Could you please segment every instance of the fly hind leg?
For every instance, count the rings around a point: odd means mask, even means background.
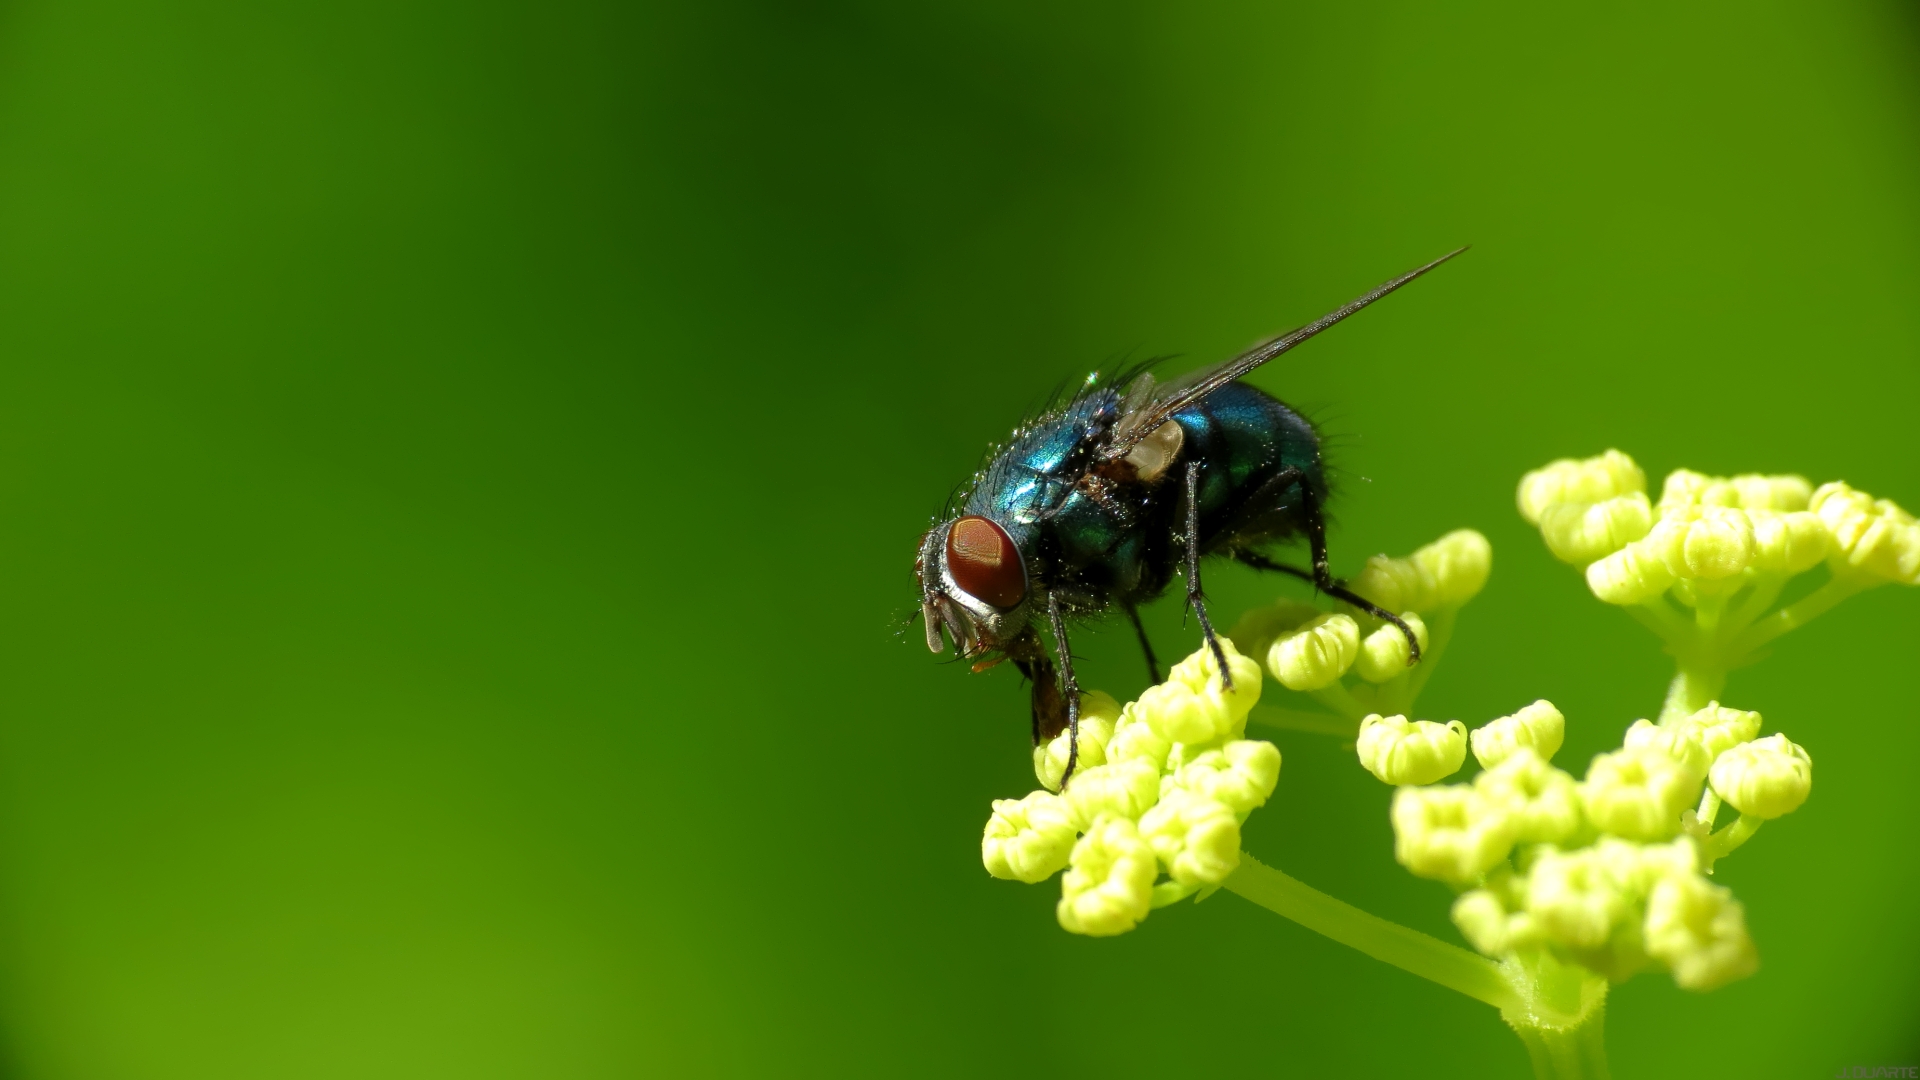
[[[1198,482],[1201,462],[1189,461],[1186,466],[1185,481],[1186,514],[1184,539],[1188,604],[1194,612],[1201,627],[1206,644],[1215,658],[1220,674],[1223,689],[1231,691],[1234,685],[1223,650],[1206,611],[1199,570],[1200,550],[1198,498]]]

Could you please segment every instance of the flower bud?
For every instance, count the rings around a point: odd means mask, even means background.
[[[1140,819],[1140,831],[1172,878],[1183,885],[1218,885],[1239,866],[1240,824],[1233,810],[1224,803],[1178,788],[1170,792]]]
[[[1174,743],[1161,735],[1142,717],[1137,701],[1125,706],[1113,734],[1104,747],[1108,762],[1135,760],[1147,761],[1158,771],[1164,764]]]
[[[1530,747],[1521,746],[1503,760],[1474,778],[1474,787],[1482,796],[1503,809],[1512,825],[1515,841],[1522,842],[1565,843],[1580,831],[1584,816],[1575,782],[1570,775],[1550,765]]]
[[[1110,695],[1097,691],[1081,694],[1079,717],[1077,770],[1101,765],[1107,761],[1106,748],[1121,712],[1120,706]],[[1071,732],[1063,730],[1057,737],[1033,749],[1036,776],[1044,788],[1058,792],[1072,746]]]
[[[1632,749],[1647,749],[1663,754],[1684,766],[1688,770],[1704,775],[1712,758],[1684,723],[1671,728],[1659,726],[1646,719],[1639,719],[1629,728],[1623,740],[1623,746]]]
[[[1711,990],[1753,973],[1758,967],[1757,953],[1746,928],[1743,908],[1728,889],[1713,884],[1696,875],[1667,877],[1654,884],[1647,900],[1643,934],[1647,953],[1670,967],[1677,985],[1697,992]]]
[[[1358,624],[1345,614],[1324,614],[1295,630],[1279,636],[1268,652],[1267,667],[1281,683],[1293,691],[1308,691],[1321,689],[1337,681],[1355,661],[1359,648]]]
[[[1785,513],[1803,511],[1808,507],[1814,486],[1805,478],[1792,474],[1774,475],[1745,474],[1733,477],[1728,483],[1738,493],[1738,501],[1733,504],[1750,511],[1759,510]]]
[[[1228,727],[1243,725],[1246,715],[1258,701],[1261,693],[1262,676],[1258,662],[1240,654],[1230,640],[1223,639],[1219,642],[1232,679],[1232,690],[1225,689],[1212,649],[1205,645],[1176,664],[1169,673],[1168,683],[1182,683],[1197,695],[1213,698],[1232,720]],[[1203,741],[1190,739],[1178,741]]]
[[[1157,734],[1170,742],[1206,742],[1224,736],[1233,729],[1234,719],[1223,696],[1216,693],[1197,693],[1184,682],[1171,680],[1146,689],[1134,704],[1135,714]]]
[[[1508,716],[1498,718],[1471,732],[1471,742],[1474,755],[1483,768],[1493,768],[1521,748],[1531,748],[1543,759],[1550,759],[1563,744],[1565,720],[1561,712],[1548,701],[1541,699]]]
[[[1663,560],[1642,539],[1589,565],[1585,573],[1590,589],[1598,599],[1610,604],[1627,605],[1640,604],[1659,596],[1675,583],[1676,577]]]
[[[1680,829],[1680,812],[1697,802],[1703,777],[1699,771],[1661,751],[1650,748],[1628,748],[1595,756],[1580,790],[1589,819],[1604,832],[1634,840],[1661,840],[1675,835]]]
[[[1539,522],[1543,538],[1557,559],[1579,566],[1584,566],[1645,536],[1653,524],[1652,506],[1643,492],[1636,492],[1593,504],[1563,503],[1548,508]]]
[[[1444,724],[1427,721],[1409,721],[1403,716],[1383,717],[1375,713],[1362,720],[1355,748],[1361,764],[1381,781],[1393,785],[1430,784],[1457,771],[1463,763],[1466,750],[1466,728],[1459,720],[1452,720]]]
[[[1713,762],[1710,778],[1713,789],[1725,801],[1743,814],[1768,821],[1796,810],[1809,796],[1811,784],[1811,760],[1806,750],[1780,734],[1736,746],[1722,754]]]
[[[1470,883],[1505,859],[1514,841],[1512,826],[1504,810],[1466,785],[1435,787],[1401,787],[1396,791],[1390,815],[1396,835],[1395,858],[1415,875],[1463,885]]]
[[[1611,449],[1599,456],[1582,460],[1560,459],[1543,468],[1527,473],[1521,480],[1517,494],[1517,504],[1522,515],[1530,524],[1539,525],[1548,508],[1565,503],[1593,504],[1624,495],[1645,492],[1645,474],[1629,456]]]
[[[1827,557],[1831,544],[1830,534],[1818,516],[1809,512],[1782,512],[1765,509],[1747,510],[1754,534],[1754,566],[1762,570],[1795,574],[1811,569]]]
[[[1719,580],[1738,574],[1753,563],[1755,546],[1751,520],[1744,511],[1718,506],[1703,506],[1666,513],[1637,547],[1659,556],[1674,577]]]
[[[1546,938],[1567,949],[1590,953],[1606,949],[1618,931],[1630,925],[1638,897],[1630,876],[1636,865],[1621,849],[1633,846],[1604,840],[1597,846],[1563,853],[1550,848],[1542,850],[1529,869],[1527,884],[1527,909]]]
[[[1686,469],[1677,469],[1668,475],[1663,482],[1662,493],[1655,510],[1664,515],[1671,511],[1702,505],[1708,492],[1722,482],[1713,477]]]
[[[1083,828],[1100,816],[1109,816],[1137,819],[1158,799],[1160,792],[1160,769],[1149,761],[1134,759],[1110,763],[1078,771],[1061,797],[1069,808],[1074,822]]]
[[[1271,742],[1243,740],[1228,743],[1222,749],[1206,751],[1181,768],[1172,778],[1174,786],[1223,804],[1242,817],[1266,802],[1276,786],[1282,763],[1280,751]]]
[[[1498,897],[1488,889],[1474,889],[1460,895],[1453,904],[1450,912],[1452,920],[1469,942],[1481,953],[1492,956],[1502,952],[1507,948],[1509,915]]]
[[[1062,897],[1055,910],[1060,925],[1070,932],[1094,936],[1113,936],[1130,930],[1149,914],[1154,880],[1158,873],[1157,861],[1149,844],[1141,837],[1134,822],[1128,818],[1104,816],[1096,820],[1072,850],[1070,865],[1062,880]]]
[[[1065,801],[1049,792],[1037,791],[1020,800],[994,800],[992,815],[984,831],[982,853],[986,869],[993,877],[1030,883],[1042,881],[1067,865],[1077,831]]]
[[[1363,679],[1375,683],[1383,683],[1407,671],[1410,652],[1405,634],[1396,626],[1390,623],[1383,625],[1363,638],[1352,670]],[[1413,633],[1423,651],[1428,647],[1428,633],[1424,622],[1415,612],[1407,611],[1401,616]]]
[[[1458,529],[1415,551],[1410,558],[1431,584],[1431,591],[1422,603],[1408,605],[1415,610],[1442,610],[1463,605],[1482,590],[1489,575],[1492,557],[1490,544],[1483,535],[1473,529]]]
[[[1760,713],[1727,708],[1715,701],[1687,717],[1681,726],[1706,752],[1710,761],[1735,746],[1754,739],[1758,734],[1762,720]]]
[[[1920,584],[1920,526],[1910,514],[1888,500],[1877,500],[1842,483],[1828,483],[1815,490],[1809,507],[1823,522],[1832,538],[1831,562],[1836,572],[1848,570],[1907,584]]]
[[[1263,657],[1280,634],[1293,630],[1323,613],[1319,609],[1305,602],[1282,597],[1273,603],[1246,611],[1227,635],[1239,653],[1248,657]]]

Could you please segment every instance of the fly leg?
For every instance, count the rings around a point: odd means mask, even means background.
[[[1069,756],[1060,781],[1063,792],[1077,765],[1077,746],[1079,707],[1079,692],[1071,658],[1071,653],[1057,596],[1049,592],[1048,601],[1048,614],[1058,653],[1066,708],[1066,726],[1069,736]]]
[[[1416,636],[1403,619],[1352,592],[1331,576],[1328,561],[1324,519],[1317,499],[1305,481],[1305,473],[1296,467],[1288,467],[1275,474],[1245,505],[1266,505],[1265,495],[1271,490],[1277,497],[1289,487],[1298,486],[1301,496],[1301,511],[1309,541],[1313,567],[1311,572],[1273,562],[1255,552],[1244,550],[1234,551],[1233,557],[1244,564],[1259,570],[1285,573],[1313,583],[1316,589],[1397,627],[1407,639],[1410,651],[1409,666],[1420,662],[1420,649]]]
[[[1302,509],[1307,529],[1313,566],[1313,581],[1317,589],[1373,616],[1396,626],[1405,637],[1409,646],[1408,667],[1417,664],[1421,658],[1420,647],[1415,634],[1402,618],[1347,589],[1332,577],[1329,570],[1324,520],[1317,501],[1310,489],[1301,484]],[[1290,568],[1280,568],[1289,572],[1298,573]]]
[[[1277,563],[1256,552],[1244,549],[1233,552],[1233,558],[1245,565],[1260,571],[1285,573],[1311,583],[1315,582],[1315,576],[1309,571]]]
[[[1125,610],[1135,630],[1149,670],[1151,682],[1158,685],[1162,680],[1160,670],[1155,654],[1142,624],[1135,605],[1126,603]]]
[[[1219,670],[1223,689],[1232,691],[1233,684],[1224,653],[1205,608],[1199,573],[1200,548],[1198,498],[1198,482],[1201,463],[1197,460],[1187,462],[1185,477],[1186,514],[1184,543],[1186,560],[1187,602],[1195,613],[1200,624],[1205,642],[1213,654]]]

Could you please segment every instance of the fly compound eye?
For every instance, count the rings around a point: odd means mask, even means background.
[[[973,597],[996,608],[1006,609],[1016,607],[1024,599],[1027,589],[1026,572],[1020,555],[1012,540],[1000,526],[985,517],[968,516],[957,519],[948,533],[946,549],[948,571],[955,585]]]

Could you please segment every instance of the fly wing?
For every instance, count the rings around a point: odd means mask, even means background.
[[[1464,246],[1418,268],[1386,282],[1307,325],[1270,340],[1225,363],[1160,384],[1154,383],[1151,375],[1141,375],[1128,387],[1123,400],[1122,414],[1101,456],[1111,459],[1123,457],[1175,413],[1327,329],[1468,249]]]

